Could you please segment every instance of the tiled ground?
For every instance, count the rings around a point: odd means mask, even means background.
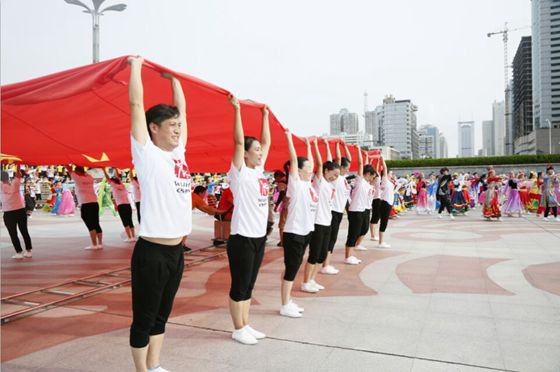
[[[484,222],[476,210],[453,221],[410,213],[390,222],[387,237],[393,248],[380,251],[371,240],[365,243],[370,250],[357,253],[364,262],[358,267],[341,264],[346,226],[344,222],[335,256],[335,264],[342,272],[336,276],[320,276],[318,281],[328,288],[317,295],[294,292],[294,297],[305,310],[303,319],[290,319],[279,316],[279,281],[283,266],[282,251],[276,247],[277,236],[272,237],[255,289],[251,324],[270,336],[252,348],[231,342],[230,333],[232,327],[227,308],[229,273],[225,258],[194,267],[185,273],[168,330],[162,358],[163,366],[172,371],[427,371],[560,371],[560,223],[540,221],[533,217],[507,218],[502,222]],[[133,371],[127,343],[130,320],[130,289],[124,287],[2,326],[2,371]],[[5,229],[1,229],[2,296],[128,265],[132,247],[120,241],[121,226],[112,216],[104,216],[102,221],[106,239],[106,249],[101,252],[87,252],[80,249],[88,243],[78,217],[60,218],[38,214],[30,221],[35,247],[34,259],[19,263],[10,261],[12,251]],[[213,220],[199,215],[190,245],[201,247],[210,244]],[[299,277],[294,288],[299,288]]]

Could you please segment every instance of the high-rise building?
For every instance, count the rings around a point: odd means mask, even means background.
[[[546,128],[551,124],[560,124],[560,2],[556,0],[532,0],[532,77],[533,129]]]
[[[346,108],[342,108],[338,114],[330,114],[330,135],[337,135],[343,133],[350,134],[354,134],[358,133],[359,125],[359,117],[357,113],[353,113],[349,112]]]
[[[531,56],[531,36],[522,37],[513,61],[513,104],[511,108],[512,112],[513,132],[513,141],[517,140],[519,137],[527,135],[533,131],[533,118],[532,111],[533,107],[532,98],[532,79]]]
[[[505,122],[505,105],[503,100],[499,102],[495,101],[493,104],[493,112],[494,134],[494,155],[499,156],[503,156],[505,153],[505,141],[506,143],[505,131],[506,127]]]
[[[448,147],[446,139],[444,135],[442,134],[440,134],[439,141],[439,148],[440,158],[448,158]]]
[[[365,111],[365,133],[371,136],[374,146],[380,146],[383,144],[382,139],[382,129],[381,124],[379,118],[378,111],[377,109],[373,111]]]
[[[472,157],[475,155],[474,140],[474,121],[462,121],[458,123],[458,157]]]
[[[482,148],[484,156],[491,156],[495,155],[494,146],[494,122],[491,120],[487,120],[482,122],[482,141],[483,143]]]
[[[440,156],[439,140],[440,134],[438,128],[432,125],[428,124],[421,126],[418,132],[419,136],[419,154],[420,158],[439,158]]]
[[[397,100],[392,96],[388,96],[384,98],[382,105],[377,107],[375,111],[378,123],[381,129],[381,140],[384,145],[392,147],[400,152],[401,159],[414,159],[419,157],[418,135],[416,125],[416,115],[417,107],[409,100]]]

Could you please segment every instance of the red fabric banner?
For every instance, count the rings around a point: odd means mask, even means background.
[[[92,167],[111,166],[121,168],[132,167],[130,148],[130,121],[128,97],[129,66],[127,62],[128,56],[118,58],[81,67],[2,87],[1,136],[2,160],[32,165],[54,165],[72,163]],[[161,72],[169,72],[181,80],[187,104],[188,139],[186,158],[192,172],[226,172],[230,167],[233,151],[233,133],[234,111],[228,99],[229,91],[191,76],[173,71],[145,59],[142,75],[144,90],[144,101],[146,109],[158,103],[172,103],[172,91],[169,81],[161,77]],[[269,118],[272,140],[272,145],[266,165],[267,170],[280,169],[289,156],[284,128],[271,110]],[[260,137],[263,104],[248,100],[241,100],[241,110],[245,135]],[[305,142],[295,135],[294,141],[298,155],[306,156]],[[353,166],[357,163],[357,146],[352,146]],[[320,143],[321,151],[326,161],[325,145]],[[335,157],[333,140],[331,149]]]

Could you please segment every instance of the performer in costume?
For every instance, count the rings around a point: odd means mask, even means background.
[[[540,205],[544,211],[544,215],[543,220],[548,221],[549,213],[551,209],[554,217],[557,221],[560,221],[557,211],[558,203],[556,192],[558,188],[558,182],[559,184],[558,176],[554,174],[554,169],[552,165],[549,165],[546,170],[546,175],[543,176],[543,180],[541,200]]]
[[[508,176],[507,185],[508,188],[506,201],[502,207],[502,213],[510,217],[514,214],[517,214],[520,218],[524,210],[519,193],[518,189],[518,185],[519,179],[515,177],[514,172],[510,172]]]
[[[495,172],[491,166],[488,168],[487,189],[485,192],[483,211],[483,216],[488,220],[495,218],[499,221],[501,221],[501,214],[498,202],[498,188],[501,183],[501,179],[495,175]]]
[[[416,212],[421,213],[430,214],[431,212],[429,206],[427,188],[427,184],[422,173],[417,173],[417,177],[418,181],[416,186],[417,194]]]

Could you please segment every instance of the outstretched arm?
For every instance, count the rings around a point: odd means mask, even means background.
[[[262,129],[260,141],[261,145],[262,153],[262,161],[263,167],[266,162],[270,147],[271,143],[271,138],[269,124],[269,111],[267,106],[265,105],[262,110],[263,116]]]
[[[289,177],[294,179],[295,180],[299,180],[298,163],[297,158],[297,154],[295,149],[293,143],[292,135],[288,129],[285,133],[286,135],[289,147],[290,161],[290,173]]]
[[[234,128],[234,147],[233,164],[239,171],[241,168],[244,164],[244,134],[241,117],[240,108],[240,104],[235,96],[231,95],[229,99],[235,111]]]
[[[315,155],[316,153],[317,168],[315,174],[318,180],[321,180],[323,176],[322,169],[322,158],[319,150],[317,138],[315,138],[314,143]]]
[[[172,87],[174,106],[176,106],[179,112],[179,118],[181,126],[181,133],[180,137],[183,144],[186,145],[187,141],[187,129],[186,106],[186,102],[182,86],[179,80],[174,76],[168,73],[163,73],[161,76],[171,81]]]
[[[107,179],[107,181],[112,183],[113,181],[109,175],[108,174],[106,168],[102,168],[102,170],[106,179]]]
[[[335,152],[335,162],[341,165],[341,155],[340,146],[339,142],[336,143]]]
[[[350,164],[352,161],[352,157],[347,144],[345,142],[344,145],[346,157],[348,160]]]
[[[306,138],[305,143],[306,141],[307,153],[307,158],[311,165],[311,169],[314,169],[314,163],[312,151],[310,142],[308,138]]]
[[[324,139],[324,142],[326,147],[327,161],[331,161],[331,163],[333,159],[332,156],[328,140],[326,139]]]
[[[364,167],[362,151],[358,146],[358,175],[361,177],[363,177],[363,165]],[[346,148],[347,150],[347,145]]]
[[[135,140],[142,145],[146,143],[149,137],[147,125],[145,116],[143,98],[143,87],[141,77],[141,72],[143,61],[143,57],[131,57],[128,61],[131,66],[129,86],[129,98],[131,118],[131,133]]]
[[[383,171],[382,169],[383,175],[383,177],[386,178],[388,174],[387,169],[386,163],[384,158],[382,156],[381,161],[382,159],[382,163]]]

